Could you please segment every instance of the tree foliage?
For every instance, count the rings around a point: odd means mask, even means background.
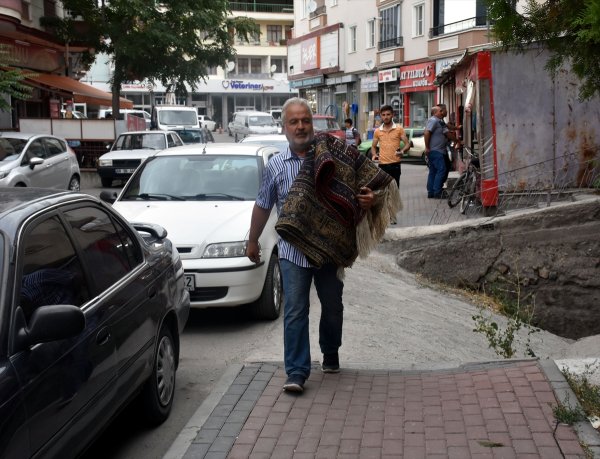
[[[552,54],[546,68],[553,73],[565,63],[569,63],[573,71],[581,80],[579,95],[582,100],[591,98],[596,94],[600,95],[600,0],[525,0],[522,13],[515,8],[515,0],[488,0],[490,20],[494,22],[493,33],[505,48],[520,49],[534,42],[544,42]]]
[[[43,18],[42,23],[54,28],[55,33],[68,42],[82,44],[109,55],[114,63],[114,72],[111,82],[113,93],[113,112],[118,113],[117,106],[121,83],[131,81],[156,80],[177,93],[186,93],[186,84],[194,87],[207,76],[210,67],[222,65],[234,56],[233,35],[247,40],[249,35],[260,31],[255,22],[249,18],[229,17],[228,0],[165,0],[158,2],[151,0],[61,0],[68,14],[66,18]]]
[[[32,88],[21,81],[28,76],[24,74],[19,70],[8,67],[13,63],[10,57],[9,51],[5,45],[0,44],[0,94],[5,94],[10,96],[13,98],[25,100],[30,96]],[[4,98],[0,97],[0,110],[7,111],[11,108],[9,103]]]

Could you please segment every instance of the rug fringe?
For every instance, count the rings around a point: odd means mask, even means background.
[[[395,181],[391,181],[384,189],[377,194],[377,199],[375,203],[367,213],[366,217],[361,220],[358,225],[356,231],[356,239],[358,254],[361,258],[367,257],[371,250],[379,243],[391,221],[402,208],[402,203],[398,187]]]

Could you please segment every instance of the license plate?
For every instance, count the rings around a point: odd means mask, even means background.
[[[129,168],[125,169],[116,169],[116,173],[119,174],[130,174],[134,172],[136,170],[133,168]]]
[[[192,291],[195,290],[195,276],[193,275],[185,274],[184,277],[184,286],[188,291]]]

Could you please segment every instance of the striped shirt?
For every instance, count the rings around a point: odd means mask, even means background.
[[[272,157],[267,164],[266,169],[260,189],[257,196],[256,205],[261,208],[269,210],[275,205],[279,214],[291,186],[301,167],[303,160],[291,151],[288,147],[285,151]],[[307,268],[312,267],[302,252],[301,252],[294,246],[279,237],[278,245],[279,251],[279,257],[287,260],[301,267]]]

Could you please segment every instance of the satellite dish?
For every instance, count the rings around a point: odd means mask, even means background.
[[[309,13],[312,13],[316,11],[317,7],[317,3],[313,0],[312,0],[308,3],[308,7],[307,8]]]
[[[368,70],[372,70],[374,67],[374,61],[370,59],[365,62],[365,68]]]
[[[270,69],[271,73],[273,73],[277,70],[277,66],[274,64],[272,65],[271,65]]]
[[[226,67],[227,71],[231,72],[235,67],[235,63],[231,61],[230,61],[226,63]]]

